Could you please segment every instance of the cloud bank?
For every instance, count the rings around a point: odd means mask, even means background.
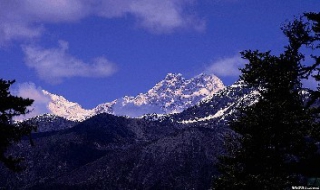
[[[236,55],[236,56],[225,58],[219,59],[215,61],[214,61],[206,68],[206,72],[215,74],[216,75],[222,77],[236,77],[240,75],[241,73],[238,68],[242,68],[246,62],[245,60],[240,57],[241,56]]]
[[[39,77],[47,82],[54,84],[62,82],[64,78],[77,77],[104,77],[109,76],[115,72],[116,68],[114,64],[103,57],[98,57],[93,59],[90,63],[86,63],[79,59],[73,56],[68,53],[68,43],[65,41],[59,41],[59,45],[57,48],[45,49],[41,47],[37,46],[23,46],[22,48],[25,55],[25,62],[28,67],[35,69]]]
[[[167,33],[175,31],[176,29],[187,28],[197,30],[203,30],[205,27],[205,22],[194,13],[186,11],[188,7],[193,6],[197,0],[133,0],[96,0],[44,0],[40,1],[28,0],[2,0],[0,4],[0,44],[13,40],[28,39],[41,36],[45,29],[44,24],[51,23],[58,23],[77,22],[84,18],[91,16],[95,16],[102,17],[107,19],[124,17],[128,15],[133,16],[137,25],[152,32],[159,33]]]
[[[50,98],[43,94],[42,89],[38,87],[36,87],[34,83],[21,83],[23,84],[19,84],[15,94],[18,96],[25,98],[29,98],[34,100],[34,102],[31,107],[28,108],[31,112],[28,114],[24,116],[21,116],[16,119],[20,120],[29,118],[45,113],[51,113],[47,106],[49,104],[50,100]]]

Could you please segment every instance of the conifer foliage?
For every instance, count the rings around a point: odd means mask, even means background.
[[[7,151],[9,147],[18,142],[25,136],[28,135],[30,136],[31,131],[35,129],[35,127],[24,123],[20,123],[18,124],[13,122],[13,117],[26,114],[30,111],[26,108],[33,103],[33,100],[15,96],[10,93],[9,90],[10,86],[16,81],[9,81],[0,79],[0,160],[5,166],[14,171],[19,171],[23,169],[20,162],[24,159],[20,157],[15,157],[11,155],[7,155]]]
[[[311,111],[315,118],[320,118],[320,108],[319,104],[320,96],[320,87],[319,83],[320,79],[320,25],[320,12],[318,13],[306,13],[305,15],[307,22],[300,21],[300,24],[294,24],[289,28],[289,32],[294,30],[292,37],[294,41],[300,41],[302,45],[308,49],[311,53],[310,57],[312,58],[313,62],[310,66],[304,68],[303,72],[304,72],[305,77],[311,76],[314,80],[318,82],[317,90],[313,91],[311,99],[308,105],[317,105],[311,107]],[[313,131],[313,136],[320,139],[320,133],[319,126],[320,122],[318,122]],[[302,32],[305,35],[301,35]]]
[[[285,25],[282,29],[284,33],[288,38],[289,43],[285,48],[284,52],[277,56],[271,54],[271,52],[247,51],[242,52],[242,57],[250,62],[245,66],[240,77],[246,85],[257,90],[261,95],[258,101],[254,104],[240,109],[240,116],[230,124],[231,128],[240,134],[239,141],[241,145],[238,149],[228,155],[221,158],[219,167],[221,174],[214,182],[214,189],[289,189],[293,186],[300,185],[307,185],[306,180],[309,174],[306,163],[313,158],[317,150],[314,141],[309,138],[314,139],[314,131],[320,129],[316,127],[316,117],[311,112],[303,101],[302,97],[303,91],[301,81],[306,78],[316,69],[317,65],[307,67],[302,64],[306,56],[300,52],[303,46],[310,46],[312,41],[310,34],[316,30],[319,32],[319,27],[310,27],[310,22],[305,22],[305,17],[310,20],[310,15],[320,15],[312,13]],[[319,57],[312,55],[313,58],[319,62]]]

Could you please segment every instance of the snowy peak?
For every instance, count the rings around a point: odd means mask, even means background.
[[[71,120],[75,121],[78,120],[80,121],[85,119],[94,113],[93,110],[88,110],[84,109],[77,103],[71,102],[67,100],[62,96],[61,96],[47,92],[49,91],[42,90],[43,94],[49,97],[50,101],[47,107],[51,112],[52,114]]]
[[[182,74],[178,73],[168,73],[165,78],[164,81],[176,81],[185,80],[182,76]]]
[[[196,104],[211,95],[224,88],[222,81],[214,75],[201,74],[193,78],[189,79],[185,79],[181,74],[177,74],[169,73],[164,79],[158,83],[146,93],[144,94],[141,93],[135,97],[127,96],[119,100],[121,103],[122,108],[117,108],[114,110],[116,115],[127,115],[132,117],[136,117],[145,114],[155,113],[160,114],[167,114],[180,112]]]
[[[186,80],[182,76],[181,74],[177,74],[169,73],[165,78],[165,79],[156,84],[156,85],[146,93],[150,96],[158,97],[159,93],[169,92],[167,93],[174,91],[179,87],[183,86]]]
[[[165,78],[163,81],[161,81],[157,84],[152,89],[148,91],[147,95],[154,95],[169,94],[175,96],[183,95],[184,97],[192,95],[198,96],[196,95],[204,95],[202,96],[210,95],[224,88],[225,87],[220,79],[214,75],[200,74],[195,77],[188,80],[184,78],[183,78],[181,74],[175,74],[169,73]]]
[[[195,88],[200,89],[194,93],[199,93],[199,95],[206,96],[210,96],[222,89],[225,88],[225,87],[220,79],[214,75],[202,74],[199,75],[191,79],[190,80],[191,88]],[[197,86],[192,86],[192,85],[196,85]]]

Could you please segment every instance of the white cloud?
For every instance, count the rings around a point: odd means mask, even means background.
[[[15,94],[18,96],[25,98],[29,98],[34,100],[34,102],[30,108],[28,108],[31,112],[28,114],[24,116],[21,116],[17,118],[19,120],[28,118],[36,116],[42,114],[47,113],[51,113],[51,111],[47,107],[50,101],[50,98],[43,93],[41,88],[40,87],[36,87],[34,83],[21,83],[23,84],[19,84]]]
[[[68,53],[68,43],[65,41],[59,41],[59,47],[55,48],[47,49],[37,46],[23,46],[23,50],[25,55],[25,62],[28,67],[35,69],[39,77],[44,80],[50,83],[60,83],[64,78],[77,77],[105,77],[110,75],[114,73],[116,69],[114,64],[103,57],[98,57],[93,59],[91,63],[86,63],[79,59],[73,56]]]
[[[37,37],[41,35],[44,28],[43,25],[47,23],[75,22],[90,16],[98,16],[106,18],[124,17],[129,14],[134,17],[138,25],[147,29],[150,31],[159,33],[164,32],[171,32],[180,28],[190,28],[202,31],[205,27],[205,22],[197,17],[194,13],[187,12],[186,8],[194,6],[195,0],[116,0],[98,0],[94,1],[88,0],[44,0],[40,1],[30,0],[2,0],[0,3],[0,45],[8,41],[19,39],[25,39]]]
[[[215,61],[214,61],[206,68],[206,72],[212,73],[218,76],[224,77],[233,76],[239,76],[240,74],[239,68],[242,68],[246,62],[246,61],[239,56],[234,56],[232,57],[219,59]]]
[[[18,0],[2,0],[0,3],[0,45],[12,40],[21,39],[25,39],[37,37],[41,35],[44,29],[43,26],[44,23],[67,22],[76,21],[87,16],[87,12],[84,4],[77,0],[57,0],[53,1],[49,0],[38,1],[30,0],[26,0],[22,1]]]
[[[183,8],[188,5],[192,4],[192,1],[174,0],[161,0],[163,1],[155,0],[141,0],[139,1],[133,1],[130,7],[130,12],[138,18],[140,22],[138,23],[142,26],[154,32],[162,33],[163,32],[170,32],[177,28],[185,28],[189,27],[198,30],[203,30],[205,27],[205,22],[195,17],[195,15],[190,15],[185,13]]]

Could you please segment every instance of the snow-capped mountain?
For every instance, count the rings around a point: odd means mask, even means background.
[[[50,99],[49,103],[47,106],[48,110],[50,110],[52,114],[62,117],[69,120],[76,121],[80,121],[85,119],[94,114],[94,110],[88,110],[83,108],[77,103],[71,102],[66,99],[62,96],[61,96],[47,92],[49,91],[42,90],[42,93]]]
[[[217,125],[221,124],[225,125],[228,120],[236,118],[236,114],[238,108],[250,106],[254,104],[259,100],[260,94],[257,89],[250,88],[243,83],[243,81],[238,81],[233,84],[216,93],[210,98],[208,98],[197,105],[189,108],[180,114],[171,116],[174,121],[185,124],[198,124],[201,122],[207,123],[209,122],[213,122]]]
[[[132,117],[137,117],[142,115],[151,113],[164,114],[175,113],[180,112],[196,104],[202,100],[212,95],[225,87],[222,82],[219,78],[213,75],[202,74],[190,79],[186,79],[180,74],[175,74],[169,73],[164,79],[158,83],[146,93],[141,93],[136,96],[126,96],[113,101],[113,103],[102,104],[97,107],[95,112],[98,113],[97,109],[106,111],[115,115],[126,115]]]
[[[70,102],[63,97],[58,95],[52,94],[46,91],[42,92],[51,100],[47,107],[48,107],[52,114],[74,121],[80,121],[100,113],[108,113],[118,115],[133,117],[138,117],[147,114],[155,113],[160,114],[167,114],[180,112],[192,106],[209,97],[212,97],[212,95],[225,87],[220,79],[214,75],[202,74],[190,79],[186,79],[180,74],[175,74],[169,73],[164,79],[158,83],[146,93],[141,93],[136,96],[126,96],[107,103],[103,103],[92,109],[87,110],[81,107],[78,103]]]

